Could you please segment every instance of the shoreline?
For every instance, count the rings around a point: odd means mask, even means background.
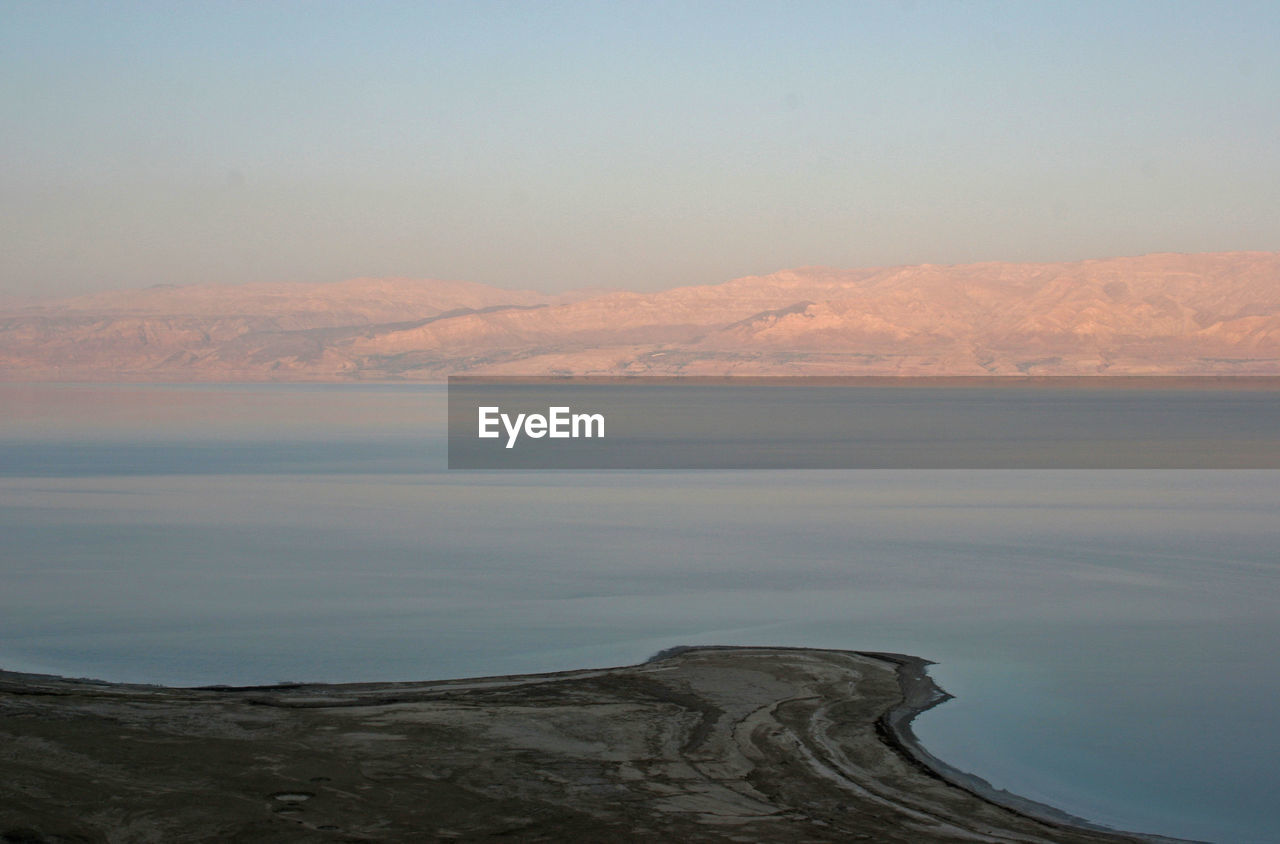
[[[933,663],[916,656],[871,652],[866,653],[892,661],[900,660],[898,674],[904,697],[903,703],[883,715],[878,721],[888,740],[895,742],[899,749],[939,779],[1003,808],[1042,822],[1102,832],[1118,832],[1113,828],[1093,822],[1060,809],[994,786],[980,776],[957,768],[937,757],[924,747],[912,728],[915,718],[927,711],[950,700],[952,696],[939,687],[927,673],[927,666]],[[1187,844],[1191,840],[1151,834],[1125,831],[1120,833],[1156,844]]]
[[[937,685],[926,671],[932,661],[914,655],[874,651],[842,651],[831,649],[832,653],[853,653],[894,664],[903,697],[900,704],[882,714],[876,721],[876,729],[887,744],[909,759],[928,775],[972,794],[982,800],[1033,820],[1057,826],[1120,835],[1152,844],[1204,844],[1192,840],[1147,833],[1118,830],[992,785],[980,776],[957,768],[927,750],[914,732],[912,724],[918,716],[950,700],[954,697]],[[690,650],[734,650],[744,646],[677,646],[658,653],[645,662],[652,662]],[[787,651],[825,651],[829,649],[771,646],[768,650]]]
[[[442,681],[173,688],[0,672],[0,748],[0,812],[5,840],[99,840],[154,836],[179,842],[224,836],[261,840],[398,840],[406,831],[434,829],[437,841],[505,834],[518,840],[671,839],[781,841],[864,835],[890,841],[1174,842],[1179,839],[1111,830],[999,789],[932,756],[911,730],[913,718],[950,698],[926,674],[929,661],[902,654],[797,648],[699,646],[667,649],[639,665]]]

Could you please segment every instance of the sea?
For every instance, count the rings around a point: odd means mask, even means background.
[[[448,471],[445,387],[427,385],[162,385],[2,384],[0,388],[0,668],[116,681],[182,685],[437,679],[632,664],[674,645],[772,645],[903,652],[934,661],[929,673],[953,698],[918,717],[915,731],[932,754],[996,786],[1114,828],[1221,842],[1280,842],[1275,806],[1280,770],[1280,470],[1058,469],[627,471]],[[1220,398],[1208,390],[1201,399],[1209,413]]]

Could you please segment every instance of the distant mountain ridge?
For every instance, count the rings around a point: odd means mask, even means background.
[[[324,284],[199,285],[119,291],[0,311],[0,378],[7,380],[441,380],[449,374],[934,374],[1280,374],[1280,252],[1171,254],[1044,264],[994,262],[949,266],[926,265],[846,270],[810,267],[655,293],[611,292],[557,296],[456,281],[361,279]]]

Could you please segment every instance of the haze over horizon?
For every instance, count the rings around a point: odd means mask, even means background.
[[[498,4],[105,4],[10,5],[0,37],[0,80],[10,120],[0,139],[0,300],[58,297],[159,284],[334,281],[358,277],[444,278],[553,293],[590,286],[654,291],[810,266],[849,268],[992,261],[1053,262],[1170,252],[1274,251],[1279,248],[1280,122],[1280,8],[1268,3],[894,4],[561,4],[527,7]]]

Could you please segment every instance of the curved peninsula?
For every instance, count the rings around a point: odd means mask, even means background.
[[[674,648],[639,666],[451,681],[177,689],[0,672],[0,841],[405,841],[409,840],[636,841],[1128,842],[1163,840],[1102,829],[1001,792],[946,766],[920,748],[909,728],[912,717],[947,697],[924,675],[925,661],[903,655],[785,648]]]

